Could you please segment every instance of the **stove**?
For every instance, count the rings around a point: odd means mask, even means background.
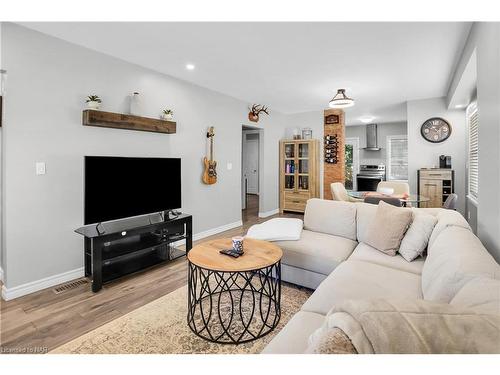
[[[377,165],[360,165],[360,172],[356,175],[357,183],[357,191],[377,191],[378,182],[385,181],[386,177],[386,172],[384,164],[379,164]]]

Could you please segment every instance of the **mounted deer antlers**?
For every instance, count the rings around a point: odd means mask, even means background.
[[[253,122],[258,122],[259,120],[259,114],[262,112],[268,115],[269,115],[268,110],[268,108],[263,105],[255,104],[254,104],[250,110],[249,114],[248,115],[249,120]]]

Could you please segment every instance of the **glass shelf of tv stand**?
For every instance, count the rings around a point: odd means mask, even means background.
[[[149,252],[154,251],[163,246],[167,246],[174,242],[188,239],[185,235],[176,236],[168,238],[168,237],[165,238],[158,235],[149,234],[141,236],[135,240],[122,243],[110,244],[109,246],[105,246],[102,255],[102,259],[105,266],[110,262],[126,261],[146,254]]]
[[[158,226],[162,226],[167,220],[162,221],[159,214],[151,214],[147,215],[115,221],[105,222],[99,225],[99,229],[96,224],[91,224],[83,226],[74,231],[88,238],[93,238],[105,236],[135,229],[140,229],[151,226],[157,224]],[[182,214],[177,217],[170,219],[167,221],[181,220],[191,216],[187,214]]]

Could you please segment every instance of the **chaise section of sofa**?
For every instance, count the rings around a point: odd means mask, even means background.
[[[336,267],[350,256],[358,244],[356,236],[356,207],[347,202],[320,200],[322,199],[310,199],[307,204],[304,216],[304,228],[299,241],[279,241],[275,243],[282,248],[284,254],[282,261],[282,280],[315,289]]]

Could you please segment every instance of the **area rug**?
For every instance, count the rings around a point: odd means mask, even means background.
[[[51,351],[51,353],[86,354],[132,354],[137,353],[180,354],[259,354],[263,349],[300,308],[311,294],[311,290],[283,283],[281,303],[281,318],[277,327],[269,334],[251,342],[237,345],[212,343],[196,336],[189,328],[187,324],[187,286],[182,287],[177,290],[112,321]]]

